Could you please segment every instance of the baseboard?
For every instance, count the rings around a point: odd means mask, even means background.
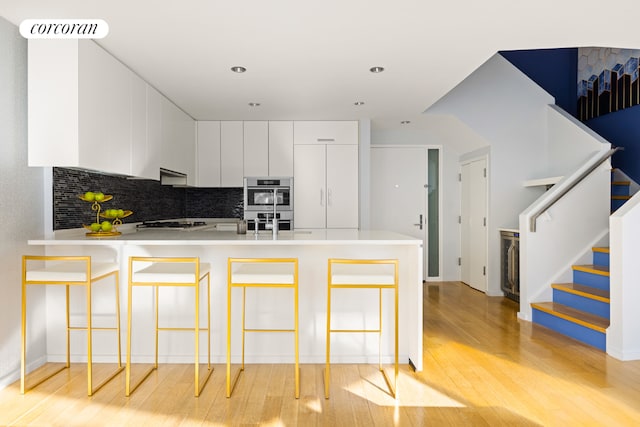
[[[623,351],[617,348],[611,348],[611,346],[607,344],[607,354],[612,357],[619,360],[624,361],[631,361],[640,360],[640,349],[633,350],[629,351]]]
[[[20,379],[20,367],[19,362],[16,367],[7,374],[0,378],[0,390],[1,390],[12,384]],[[31,372],[47,363],[47,360],[45,356],[43,356],[27,364],[26,369],[27,373]]]

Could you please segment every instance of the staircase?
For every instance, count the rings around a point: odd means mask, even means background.
[[[577,340],[605,351],[606,347],[606,329],[609,325],[609,248],[593,248],[593,265],[573,265],[573,283],[553,284],[553,302],[531,303],[533,322],[554,330]]]
[[[573,283],[552,284],[553,294],[553,302],[531,303],[533,322],[541,325],[606,352],[606,330],[609,326],[610,312],[609,306],[610,302],[609,297],[610,282],[609,277],[609,247],[593,247],[592,252],[592,265],[572,265],[573,275]],[[611,188],[611,212],[615,211],[630,199],[629,190],[630,183],[626,181],[612,181]]]

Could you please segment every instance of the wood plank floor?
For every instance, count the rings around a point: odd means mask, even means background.
[[[458,282],[424,284],[424,372],[415,373],[403,365],[400,378],[400,398],[397,403],[386,392],[384,380],[373,365],[332,365],[332,397],[326,401],[323,396],[323,365],[302,365],[300,400],[293,398],[293,368],[289,365],[248,365],[230,400],[224,394],[224,367],[218,364],[199,398],[193,398],[193,368],[189,365],[163,365],[129,398],[124,397],[124,373],[91,397],[86,397],[85,367],[76,365],[22,396],[16,383],[0,391],[0,425],[75,426],[227,426],[314,426],[380,426],[471,425],[476,426],[585,425],[630,426],[640,424],[640,362],[620,362],[601,352],[527,322],[517,321],[517,303],[502,297],[488,297]],[[113,367],[98,365],[97,376]]]

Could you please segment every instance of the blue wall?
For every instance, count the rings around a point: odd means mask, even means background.
[[[620,169],[635,181],[640,183],[640,105],[638,105],[592,119],[584,123],[589,127],[616,146],[624,147],[624,151],[618,152],[613,156],[612,161],[613,166]]]
[[[564,49],[551,49],[508,51],[501,51],[500,54],[544,89],[556,98],[556,104],[577,118],[577,70],[578,48],[566,48]],[[614,145],[624,147],[624,151],[617,153],[612,159],[612,165],[620,169],[637,182],[640,182],[640,106],[635,106],[586,121],[586,125]]]
[[[578,48],[563,48],[561,49],[549,49],[506,51],[501,51],[500,54],[550,94],[555,97],[557,105],[575,117],[577,116],[577,70]]]

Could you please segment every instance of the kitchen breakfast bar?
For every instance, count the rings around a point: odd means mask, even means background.
[[[82,231],[57,233],[55,237],[29,240],[29,245],[44,246],[46,255],[90,255],[94,261],[105,260],[120,264],[120,296],[122,337],[126,332],[128,258],[132,256],[175,257],[196,257],[211,265],[211,354],[213,363],[224,363],[226,358],[227,286],[227,258],[297,258],[299,263],[299,347],[301,363],[324,363],[326,346],[327,272],[329,258],[374,259],[399,259],[399,362],[411,364],[418,371],[422,371],[422,269],[423,249],[421,240],[391,232],[328,229],[312,230],[281,231],[275,236],[270,232],[239,234],[229,231],[196,230],[192,231],[162,230],[135,231],[109,238],[89,238]],[[393,292],[383,292],[382,337],[380,345],[377,334],[337,334],[331,338],[331,363],[377,363],[380,347],[383,363],[392,363],[394,350]],[[246,302],[246,327],[289,328],[293,317],[291,289],[249,289]],[[348,329],[370,329],[378,326],[378,290],[355,290],[344,289],[332,296],[332,321]],[[135,288],[132,295],[133,339],[131,357],[133,363],[151,363],[154,355],[154,291],[149,288]],[[256,334],[246,336],[246,363],[292,363],[294,341],[289,334]],[[64,313],[65,292],[62,286],[47,288],[47,362],[64,361],[66,349]],[[192,327],[194,312],[194,289],[162,288],[158,297],[162,323],[175,327]],[[159,359],[160,363],[193,363],[193,333],[175,333],[160,334]],[[92,288],[94,324],[114,322],[114,297],[98,283]],[[232,360],[239,363],[242,346],[240,337],[242,298],[233,296]],[[100,330],[94,333],[94,362],[114,362],[118,350],[111,339],[100,339]],[[85,318],[82,289],[71,289],[71,319],[81,323]],[[86,361],[86,336],[79,333],[71,335],[71,361]],[[206,300],[200,310],[201,326],[206,324]],[[200,342],[207,343],[203,331]]]

